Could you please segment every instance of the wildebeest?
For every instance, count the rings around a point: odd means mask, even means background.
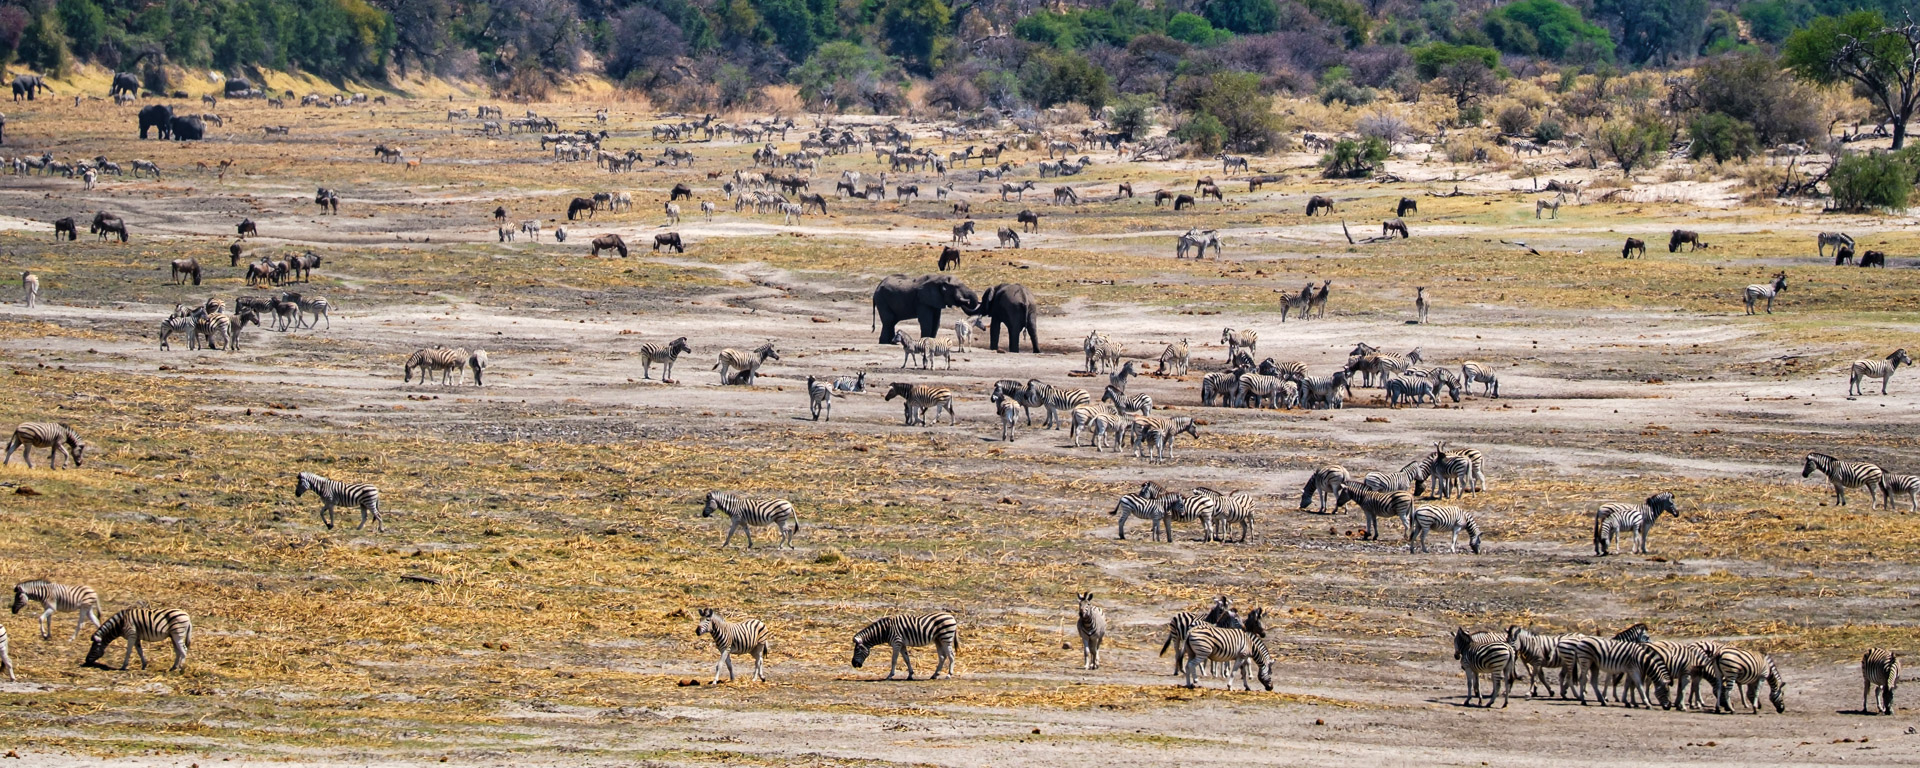
[[[1885,268],[1885,262],[1886,256],[1882,251],[1874,250],[1867,250],[1861,256],[1859,262],[1859,267],[1878,267]]]
[[[243,255],[243,251],[238,242],[230,244],[229,250],[230,258],[230,267],[237,267],[239,259]]]
[[[1179,211],[1186,207],[1191,207],[1196,205],[1195,197],[1185,193],[1177,195],[1174,199],[1174,210]]]
[[[673,232],[655,234],[652,250],[657,252],[663,247],[672,249],[676,253],[684,253],[684,246],[680,234]]]
[[[1159,207],[1165,202],[1174,199],[1174,193],[1165,189],[1155,191],[1154,203],[1155,207]]]
[[[1033,232],[1037,232],[1039,224],[1040,215],[1033,211],[1029,210],[1022,210],[1016,217],[1017,222],[1022,225],[1023,231]]]
[[[337,215],[338,211],[339,201],[337,196],[330,188],[316,188],[315,204],[321,207],[323,212],[330,212]]]
[[[1403,239],[1410,237],[1406,224],[1402,219],[1397,218],[1392,220],[1384,221],[1382,225],[1383,231],[1382,236],[1385,237],[1396,233]]]
[[[604,234],[591,240],[592,250],[592,256],[598,257],[602,250],[610,250],[617,251],[622,258],[626,258],[629,252],[623,238],[616,234]]]
[[[684,184],[676,184],[670,192],[670,202],[682,199],[691,199],[693,192],[690,187]]]
[[[1399,200],[1396,210],[1396,217],[1403,217],[1409,214],[1418,212],[1417,201],[1411,198],[1404,197]]]
[[[184,285],[187,279],[191,278],[192,284],[196,286],[200,285],[202,281],[202,269],[195,258],[172,260],[170,264],[170,282],[175,285]]]
[[[567,214],[567,219],[570,221],[576,220],[578,215],[584,211],[589,219],[592,218],[595,207],[593,201],[588,198],[577,197],[572,199],[568,207]]]
[[[1853,260],[1855,256],[1854,247],[1844,244],[1835,249],[1835,266],[1844,266],[1850,264]]]
[[[1327,197],[1319,195],[1314,195],[1309,200],[1306,207],[1306,215],[1310,217],[1317,216],[1321,210],[1331,214],[1335,212],[1334,201]]]
[[[1700,241],[1698,233],[1690,231],[1676,229],[1672,231],[1669,243],[1669,253],[1678,252],[1682,244],[1690,246],[1689,250],[1696,250],[1707,245]]]
[[[499,206],[494,210],[493,215],[495,222],[504,222],[508,216],[508,211],[503,206]]]
[[[938,270],[943,272],[957,269],[961,261],[961,251],[951,246],[944,246],[937,262]]]
[[[243,239],[249,236],[258,236],[257,225],[249,218],[244,218],[236,227],[238,236]]]
[[[55,238],[56,243],[61,239],[62,234],[65,234],[68,241],[73,241],[77,240],[77,230],[75,220],[71,217],[64,217],[53,222]]]
[[[90,232],[98,234],[103,241],[110,235],[117,234],[121,242],[127,242],[129,238],[128,231],[123,219],[103,212],[97,212],[90,226]]]
[[[1622,250],[1622,258],[1631,258],[1637,256],[1644,257],[1646,250],[1645,242],[1640,239],[1629,237],[1626,240]]]

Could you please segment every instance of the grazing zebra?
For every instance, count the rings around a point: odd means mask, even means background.
[[[1581,703],[1585,704],[1587,688],[1592,687],[1596,700],[1604,707],[1606,703],[1606,688],[1602,681],[1624,675],[1625,687],[1619,698],[1627,707],[1633,707],[1637,698],[1641,705],[1650,708],[1652,704],[1646,695],[1647,686],[1652,685],[1663,709],[1670,706],[1669,682],[1673,677],[1664,660],[1645,643],[1614,639],[1583,637],[1574,644],[1576,655],[1570,661],[1588,673],[1584,681],[1576,677],[1576,694]]]
[[[1611,502],[1601,505],[1595,513],[1593,528],[1593,542],[1596,556],[1606,556],[1616,549],[1619,532],[1624,530],[1633,531],[1636,541],[1636,554],[1647,554],[1646,541],[1650,531],[1663,512],[1677,518],[1677,512],[1671,492],[1661,492],[1647,498],[1644,505]]]
[[[955,396],[951,388],[895,382],[890,387],[883,399],[889,401],[897,397],[903,398],[904,422],[905,426],[927,426],[926,411],[930,408],[934,409],[934,422],[938,423],[938,413],[943,409],[949,414],[950,424],[958,424],[954,406]]]
[[[1771,315],[1771,308],[1777,293],[1786,289],[1786,272],[1780,272],[1775,276],[1770,284],[1750,284],[1745,288],[1744,297],[1746,315],[1756,315],[1755,306],[1759,300],[1766,299],[1766,312]]]
[[[1719,681],[1716,712],[1732,712],[1727,695],[1737,688],[1741,690],[1741,699],[1749,708],[1751,714],[1759,714],[1758,688],[1762,680],[1768,684],[1769,700],[1779,714],[1785,712],[1785,685],[1773,660],[1768,656],[1734,648],[1725,648],[1716,657]]]
[[[1470,536],[1470,549],[1473,554],[1479,554],[1481,547],[1481,534],[1472,514],[1457,507],[1451,506],[1422,505],[1412,511],[1408,530],[1409,554],[1415,553],[1416,541],[1421,552],[1430,552],[1426,540],[1429,529],[1439,529],[1451,532],[1450,543],[1452,552],[1457,553],[1458,534],[1463,531]]]
[[[1490,676],[1492,688],[1485,695],[1484,707],[1491,708],[1495,697],[1500,698],[1502,709],[1508,705],[1513,681],[1517,679],[1517,653],[1512,645],[1502,640],[1475,641],[1473,635],[1461,627],[1457,627],[1453,636],[1454,654],[1467,678],[1467,693],[1465,702],[1469,707],[1481,696],[1480,675],[1484,673]]]
[[[379,505],[379,491],[375,486],[364,483],[346,483],[334,481],[311,473],[302,472],[297,475],[296,490],[296,499],[311,490],[322,503],[320,517],[328,530],[335,528],[335,505],[357,506],[362,512],[361,519],[355,530],[363,529],[370,516],[376,525],[376,531],[383,532],[383,520]]]
[[[1806,454],[1803,465],[1803,478],[1811,476],[1816,470],[1826,475],[1833,487],[1837,505],[1846,506],[1845,489],[1865,487],[1870,497],[1870,506],[1876,505],[1879,500],[1876,493],[1884,476],[1883,470],[1873,463],[1841,461],[1830,455],[1818,452]]]
[[[1130,396],[1125,395],[1119,388],[1109,385],[1103,392],[1102,402],[1111,402],[1121,415],[1134,415],[1147,416],[1151,415],[1153,404],[1151,396],[1144,393]]]
[[[1418,324],[1427,324],[1430,310],[1430,304],[1425,293],[1426,287],[1417,287],[1416,292],[1415,305]]]
[[[729,378],[736,369],[740,372],[737,381],[751,387],[757,377],[757,370],[769,359],[777,360],[781,359],[772,342],[760,346],[752,352],[745,352],[731,348],[723,349],[719,354],[718,362],[713,369],[720,371],[720,381],[723,386],[729,383]]]
[[[36,449],[49,449],[49,468],[58,470],[58,457],[63,452],[68,455],[72,467],[80,467],[87,446],[78,437],[76,432],[66,423],[52,423],[30,422],[17,425],[7,446],[6,454],[0,465],[9,464],[15,450],[24,448],[22,454],[29,468],[32,468],[32,452]]]
[[[1499,382],[1492,369],[1476,362],[1469,361],[1462,364],[1461,371],[1461,377],[1466,385],[1479,383],[1484,385],[1483,393],[1495,398],[1499,398]]]
[[[1909,497],[1911,511],[1920,513],[1920,477],[1888,473],[1883,473],[1880,483],[1881,500],[1890,511],[1893,507],[1893,498],[1895,493],[1904,494]]]
[[[752,549],[752,527],[772,525],[781,535],[779,546],[793,548],[792,539],[799,529],[796,510],[788,500],[781,498],[759,499],[740,493],[724,491],[710,491],[706,496],[701,517],[710,517],[717,510],[726,514],[731,520],[727,535],[721,547],[728,547],[736,531],[745,531],[747,548]]]
[[[1698,692],[1700,679],[1717,680],[1717,670],[1714,666],[1714,655],[1707,652],[1708,643],[1696,642],[1681,643],[1669,641],[1652,641],[1647,644],[1650,651],[1658,655],[1665,664],[1673,679],[1672,707],[1684,711],[1691,705],[1697,708],[1699,704]],[[1683,696],[1684,690],[1690,683],[1693,693],[1691,697]]]
[[[1886,395],[1888,383],[1895,370],[1901,365],[1912,365],[1913,361],[1904,348],[1897,350],[1882,360],[1858,360],[1852,363],[1850,370],[1851,377],[1848,395],[1864,395],[1863,380],[1871,378],[1878,379],[1882,382],[1882,395]]]
[[[1424,400],[1438,406],[1436,388],[1431,378],[1418,378],[1407,375],[1389,377],[1385,383],[1385,391],[1390,408],[1398,408],[1402,400],[1408,400],[1416,407]],[[1455,393],[1457,400],[1457,389]]]
[[[1684,681],[1688,684],[1689,689],[1685,706],[1695,709],[1705,709],[1700,696],[1700,682],[1707,681],[1716,691],[1719,684],[1719,675],[1717,659],[1721,651],[1725,650],[1726,646],[1712,640],[1695,640],[1685,643],[1688,654],[1697,655],[1702,659],[1700,668],[1695,670],[1692,677]],[[1674,698],[1679,699],[1678,686]]]
[[[1130,517],[1139,517],[1150,521],[1150,538],[1157,543],[1164,528],[1167,543],[1173,542],[1170,514],[1183,502],[1178,495],[1155,499],[1132,494],[1121,496],[1110,516],[1118,516],[1118,539],[1125,540],[1125,527]]]
[[[814,421],[819,421],[824,413],[829,423],[834,389],[828,382],[818,380],[809,374],[806,385],[809,398],[810,413]]]
[[[920,614],[900,614],[875,620],[854,636],[851,664],[855,668],[862,668],[872,647],[884,643],[891,647],[892,658],[887,679],[893,679],[900,662],[905,661],[909,681],[915,677],[908,649],[912,647],[934,646],[938,655],[935,669],[928,679],[937,679],[943,665],[946,669],[950,680],[954,675],[954,664],[959,643],[957,621],[950,612]]]
[[[483,386],[483,380],[484,372],[488,365],[489,355],[483,350],[475,349],[467,359],[467,366],[472,375],[474,386]]]
[[[1277,409],[1296,405],[1299,397],[1299,389],[1296,383],[1273,376],[1255,373],[1244,373],[1239,376],[1234,391],[1235,396],[1231,402],[1235,405],[1246,405],[1250,403],[1249,407],[1258,407],[1264,398],[1270,408]]]
[[[1090,591],[1078,594],[1078,610],[1076,626],[1081,640],[1083,653],[1083,669],[1091,670],[1099,668],[1099,653],[1107,631],[1107,618],[1104,610],[1093,603],[1094,595]]]
[[[437,347],[418,350],[409,357],[404,365],[403,383],[411,383],[414,370],[418,368],[421,372],[421,383],[430,383],[432,373],[439,373],[443,384],[452,385],[454,373],[467,365],[470,355],[465,349]]]
[[[1183,376],[1187,374],[1190,363],[1190,349],[1188,340],[1183,339],[1178,342],[1168,344],[1159,359],[1159,366],[1155,374],[1166,375]]]
[[[1211,609],[1204,615],[1190,611],[1180,612],[1171,617],[1167,625],[1167,636],[1158,655],[1165,656],[1169,648],[1175,650],[1174,675],[1181,675],[1185,669],[1188,658],[1188,651],[1185,639],[1192,628],[1201,624],[1238,629],[1246,628],[1232,610],[1230,599],[1224,595],[1216,597]]]
[[[1223,328],[1222,343],[1228,346],[1229,359],[1236,352],[1243,349],[1250,355],[1256,354],[1258,335],[1256,331],[1248,329],[1236,331],[1230,328]]]
[[[1860,660],[1863,677],[1863,697],[1861,710],[1862,714],[1872,714],[1868,701],[1875,698],[1879,706],[1879,714],[1892,715],[1894,711],[1893,701],[1901,670],[1898,654],[1885,648],[1875,647],[1869,649]],[[1871,695],[1876,686],[1881,690],[1877,698]]]
[[[1357,503],[1364,514],[1366,522],[1365,540],[1379,540],[1378,519],[1383,516],[1398,518],[1406,529],[1411,532],[1411,516],[1414,503],[1412,494],[1405,489],[1387,490],[1372,490],[1343,483],[1338,489],[1335,504],[1335,511],[1349,502]],[[1370,477],[1379,473],[1370,473]]]
[[[673,366],[680,354],[692,352],[686,337],[682,336],[664,344],[656,342],[642,344],[639,351],[643,366],[643,378],[651,379],[650,372],[653,365],[659,362],[663,367],[663,383],[673,383],[671,372]]]
[[[730,656],[735,653],[751,654],[754,659],[753,680],[764,682],[764,661],[769,648],[770,632],[760,620],[747,619],[736,622],[728,622],[715,609],[702,608],[698,610],[701,619],[696,628],[696,636],[710,635],[721,659],[716,663],[714,680],[709,684],[718,684],[722,668],[726,671],[728,682],[733,682],[735,678]]]
[[[42,638],[51,640],[51,619],[58,612],[76,612],[78,616],[72,638],[76,638],[89,621],[97,628],[101,625],[99,599],[95,590],[87,586],[73,586],[56,584],[45,580],[22,581],[15,586],[11,612],[16,615],[22,611],[30,600],[40,602],[44,608],[38,617]]]
[[[1544,672],[1548,669],[1563,669],[1560,696],[1564,698],[1566,691],[1565,669],[1570,659],[1561,653],[1561,643],[1571,635],[1540,635],[1518,625],[1510,625],[1507,632],[1507,641],[1519,655],[1520,659],[1529,669],[1530,698],[1538,696],[1539,685],[1545,682],[1549,696],[1555,695],[1554,682]]]
[[[1253,635],[1244,630],[1201,624],[1193,627],[1185,634],[1184,644],[1186,655],[1186,687],[1190,689],[1197,687],[1200,664],[1204,661],[1230,665],[1224,677],[1229,691],[1235,671],[1241,677],[1243,689],[1250,691],[1249,666],[1258,664],[1257,677],[1267,691],[1272,691],[1272,658],[1262,637]]]
[[[1338,513],[1340,504],[1334,502],[1350,477],[1348,471],[1339,465],[1327,465],[1315,471],[1304,485],[1298,510],[1306,511],[1317,495],[1319,514],[1329,514],[1328,505],[1333,502],[1333,512]]]
[[[110,644],[115,640],[125,638],[128,645],[120,670],[127,670],[134,654],[138,654],[144,669],[148,666],[142,643],[170,639],[176,658],[168,671],[180,671],[184,669],[188,650],[191,646],[192,623],[187,612],[177,609],[128,608],[116,614],[99,627],[94,634],[83,666],[111,669],[100,662]]]
[[[844,392],[866,392],[865,384],[866,372],[862,372],[855,376],[840,376],[835,379],[832,386],[835,391]]]
[[[1086,390],[1079,388],[1054,388],[1049,386],[1045,389],[1042,405],[1046,408],[1045,426],[1050,429],[1057,429],[1060,423],[1058,417],[1060,411],[1077,411],[1080,407],[1092,405],[1092,398]],[[1029,383],[1030,390],[1037,381]]]
[[[1119,450],[1118,439],[1122,426],[1117,416],[1089,405],[1082,405],[1073,409],[1070,416],[1070,438],[1073,447],[1079,448],[1079,435],[1084,431],[1090,434],[1093,446],[1097,452],[1103,451],[1110,433],[1113,437],[1116,452]]]

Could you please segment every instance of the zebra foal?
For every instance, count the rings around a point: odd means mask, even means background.
[[[16,584],[11,612],[17,615],[25,608],[30,600],[41,603],[44,609],[37,618],[43,639],[51,640],[51,619],[57,612],[78,612],[75,629],[71,639],[76,638],[89,621],[97,628],[101,625],[99,599],[95,590],[85,585],[73,586],[56,584],[45,580],[30,580]]]
[[[1319,514],[1328,514],[1328,504],[1333,503],[1333,512],[1337,514],[1341,505],[1338,499],[1341,491],[1350,478],[1348,471],[1339,465],[1327,465],[1315,471],[1304,485],[1299,505],[1299,511],[1306,511],[1317,497]]]
[[[905,662],[909,681],[915,676],[909,652],[910,647],[934,646],[938,657],[935,669],[928,679],[937,679],[943,666],[950,680],[954,675],[953,667],[959,645],[957,620],[951,613],[937,612],[922,614],[901,614],[877,619],[854,635],[851,665],[855,668],[862,668],[874,646],[884,643],[892,649],[889,673],[885,679],[893,679],[901,662]]]
[[[1883,473],[1879,484],[1882,501],[1890,511],[1893,507],[1894,494],[1906,494],[1909,498],[1911,511],[1920,513],[1920,476]]]
[[[796,510],[789,501],[781,498],[757,499],[745,494],[725,491],[710,491],[705,498],[702,517],[711,517],[716,510],[726,513],[731,522],[722,547],[728,547],[736,531],[745,530],[747,548],[752,549],[752,527],[773,525],[780,534],[781,538],[778,546],[793,548],[792,539],[799,529]]]
[[[112,669],[100,661],[113,641],[124,638],[128,643],[120,671],[128,669],[132,657],[137,653],[145,670],[148,663],[141,643],[170,640],[175,654],[174,662],[169,671],[183,671],[191,641],[192,625],[188,612],[178,609],[129,608],[117,613],[100,626],[92,636],[91,645],[83,665],[103,669]]]
[[[814,421],[819,421],[824,413],[829,423],[831,420],[831,409],[834,389],[831,383],[819,380],[809,374],[806,384],[809,400],[810,413]]]
[[[336,520],[334,509],[337,505],[357,506],[361,511],[361,519],[355,530],[363,529],[370,516],[379,532],[384,532],[383,519],[379,507],[379,491],[375,486],[364,483],[347,483],[330,480],[312,473],[302,472],[297,475],[295,498],[312,491],[323,504],[319,515],[328,530],[334,529]]]
[[[733,682],[735,678],[730,656],[735,653],[751,654],[754,659],[753,680],[765,682],[764,661],[769,648],[770,632],[760,620],[748,619],[737,622],[728,622],[715,609],[702,608],[698,611],[701,619],[696,628],[696,639],[702,635],[710,635],[720,658],[715,667],[715,675],[710,685],[719,683],[721,669],[726,671],[728,682]]]
[[[1479,554],[1481,547],[1481,533],[1471,513],[1454,506],[1423,505],[1415,509],[1411,514],[1408,536],[1409,555],[1416,551],[1416,542],[1420,552],[1430,552],[1426,541],[1429,530],[1436,529],[1450,531],[1451,553],[1457,553],[1458,534],[1465,532],[1469,535],[1470,549],[1473,554]]]
[[[1099,668],[1099,652],[1107,632],[1107,618],[1104,609],[1093,603],[1094,595],[1090,591],[1078,594],[1078,610],[1076,626],[1081,641],[1083,653],[1083,669],[1091,670]]]
[[[938,422],[938,413],[943,410],[949,414],[949,424],[958,424],[954,404],[955,396],[951,388],[896,382],[891,385],[883,400],[890,401],[897,397],[903,399],[904,424],[908,426],[918,425],[927,426],[926,413],[929,408],[934,409],[934,422]]]
[[[87,447],[78,437],[74,430],[66,423],[50,423],[30,422],[17,425],[7,446],[6,454],[0,465],[10,462],[15,450],[24,448],[23,455],[28,467],[32,468],[32,451],[36,449],[49,449],[49,468],[57,470],[59,454],[66,453],[72,466],[76,468],[82,466],[82,459]]]
[[[1593,542],[1596,556],[1606,556],[1617,548],[1619,533],[1624,530],[1632,531],[1635,537],[1636,554],[1647,554],[1646,540],[1651,529],[1663,513],[1678,518],[1671,492],[1661,492],[1649,497],[1644,505],[1611,502],[1601,505],[1595,513],[1593,529]]]
[[[466,350],[458,348],[435,347],[417,350],[406,360],[403,373],[403,383],[411,383],[415,369],[419,369],[421,384],[431,383],[431,378],[435,373],[439,374],[442,384],[449,385],[454,384],[454,374],[467,366],[472,357]]]
[[[1876,647],[1868,650],[1860,660],[1863,677],[1863,695],[1861,713],[1866,714],[1875,714],[1869,707],[1869,699],[1875,699],[1879,705],[1879,714],[1890,715],[1894,713],[1893,699],[1899,680],[1901,668],[1898,654],[1885,648]],[[1871,695],[1877,686],[1881,694],[1876,697]]]

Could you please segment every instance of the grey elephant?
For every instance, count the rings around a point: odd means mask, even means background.
[[[140,89],[140,79],[131,72],[119,72],[114,74],[110,89],[109,98],[116,97],[123,93],[132,96],[137,96]]]
[[[895,274],[882,281],[873,293],[873,312],[878,321],[880,344],[896,344],[895,327],[897,323],[918,319],[921,338],[937,336],[940,330],[941,313],[945,307],[955,307],[970,313],[979,302],[978,295],[955,277],[948,275],[925,275],[918,277]]]
[[[146,140],[149,128],[157,129],[158,137],[163,140],[171,138],[172,122],[174,117],[172,107],[157,104],[144,107],[138,112],[140,139]]]
[[[173,116],[171,123],[171,138],[177,141],[200,140],[204,138],[205,130],[205,121],[199,116]]]
[[[26,73],[15,77],[11,84],[14,101],[18,102],[23,95],[30,101],[34,100],[39,90],[43,89],[52,94],[55,90],[45,83],[41,75]]]
[[[234,77],[227,80],[224,85],[224,93],[227,98],[245,98],[254,88],[250,81],[240,77]]]
[[[1008,330],[1009,352],[1021,352],[1020,339],[1024,332],[1031,344],[1031,352],[1040,352],[1037,336],[1036,320],[1038,311],[1036,303],[1027,289],[1021,284],[999,284],[985,291],[976,306],[967,313],[971,315],[982,315],[990,318],[988,338],[990,349],[998,350],[1001,327],[1004,322]]]

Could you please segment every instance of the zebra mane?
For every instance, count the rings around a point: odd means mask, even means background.
[[[857,645],[871,647],[879,640],[883,639],[892,634],[891,617],[883,617],[874,621],[854,635],[854,641]]]
[[[49,585],[52,583],[49,579],[43,578],[35,579],[21,582],[16,585],[16,589],[40,587]]]

